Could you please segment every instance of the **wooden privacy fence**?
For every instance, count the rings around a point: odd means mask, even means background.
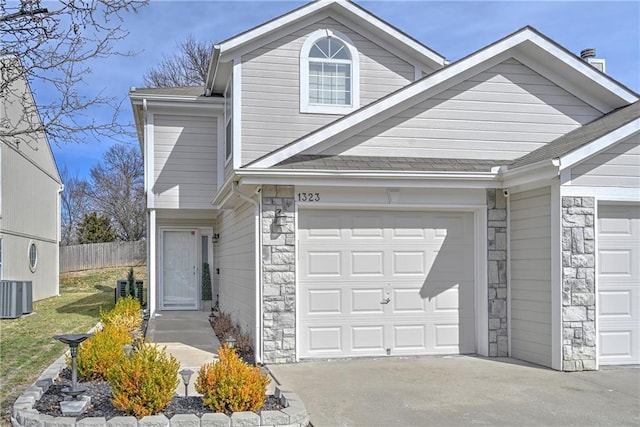
[[[146,242],[142,240],[133,242],[116,242],[63,246],[60,247],[60,272],[66,272],[111,267],[135,266],[146,263]]]

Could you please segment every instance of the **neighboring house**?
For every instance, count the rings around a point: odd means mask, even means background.
[[[594,67],[604,62],[581,59],[530,27],[524,28],[450,65],[443,57],[351,2],[325,1],[314,2],[216,45],[206,87],[133,89],[130,94],[145,159],[149,233],[149,302],[152,311],[200,309],[200,262],[210,261],[221,310],[230,313],[253,338],[258,362],[290,362],[310,358],[473,353],[490,356],[510,356],[560,370],[590,370],[604,364],[640,363],[640,217],[640,96]]]
[[[59,295],[59,247],[61,179],[47,137],[43,131],[20,133],[21,130],[40,128],[41,122],[28,82],[21,78],[12,83],[0,99],[0,135],[17,132],[14,136],[0,136],[0,276],[2,280],[32,281],[33,301]],[[2,64],[3,79],[9,71],[11,60],[4,58]]]

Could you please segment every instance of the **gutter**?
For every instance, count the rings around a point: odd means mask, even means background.
[[[218,70],[219,61],[220,55],[220,45],[214,45],[212,49],[212,57],[207,74],[207,78],[205,84],[205,96],[210,97],[213,92],[213,87]]]
[[[254,352],[256,364],[262,363],[262,351],[261,340],[262,334],[261,330],[262,320],[262,277],[261,270],[262,250],[261,215],[262,199],[259,195],[259,201],[257,201],[238,190],[238,181],[233,181],[230,194],[236,195],[241,199],[253,205],[256,209],[255,220],[255,233],[256,237],[255,258],[255,280],[256,284],[255,301],[255,317]],[[259,187],[255,194],[259,194],[263,188]]]
[[[240,177],[258,177],[262,178],[277,177],[302,177],[325,178],[353,178],[382,179],[395,178],[409,180],[415,179],[426,180],[430,179],[435,180],[449,179],[458,180],[495,180],[500,175],[496,172],[422,172],[404,171],[354,170],[322,170],[318,169],[310,170],[288,169],[252,169],[241,169],[236,171],[236,175]]]

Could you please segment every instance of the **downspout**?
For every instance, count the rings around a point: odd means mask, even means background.
[[[262,307],[262,276],[261,271],[262,249],[261,216],[261,196],[258,197],[259,201],[255,201],[252,197],[247,196],[238,189],[238,181],[232,182],[232,194],[253,205],[256,209],[255,220],[255,233],[256,237],[255,258],[255,280],[256,284],[255,301],[255,315],[254,350],[256,363],[262,363],[261,331],[262,317],[261,319]],[[256,190],[256,194],[261,193],[261,186]]]
[[[57,250],[56,270],[56,295],[60,296],[60,286],[59,288],[60,280],[60,253],[61,231],[61,195],[64,190],[64,184],[61,184],[59,189],[57,191],[57,210],[57,220],[56,224],[57,228]]]

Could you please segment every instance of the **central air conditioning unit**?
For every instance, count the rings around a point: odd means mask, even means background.
[[[11,319],[21,317],[23,313],[23,305],[24,301],[23,294],[23,282],[16,281],[2,280],[0,283],[0,318]]]
[[[22,294],[23,299],[22,310],[22,314],[29,314],[33,312],[33,292],[32,281],[22,281],[22,289],[23,287]]]

